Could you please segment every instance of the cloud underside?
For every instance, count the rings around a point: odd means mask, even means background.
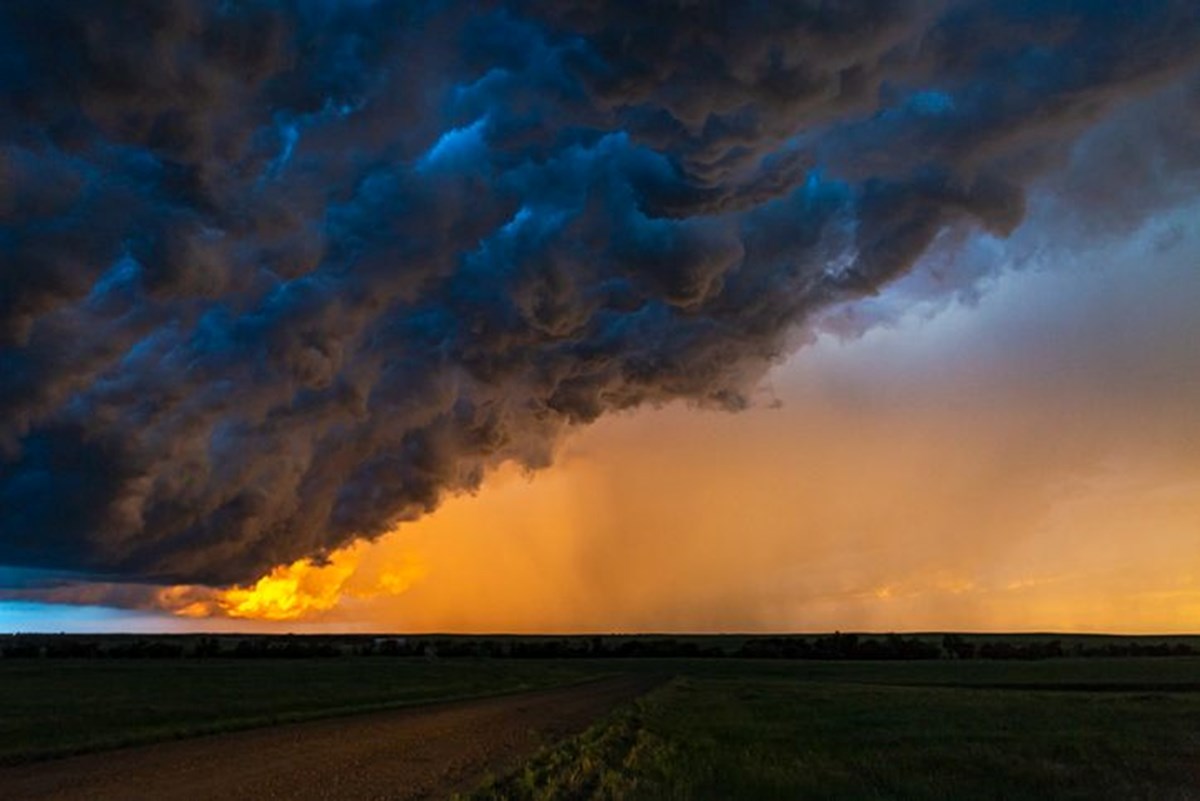
[[[547,466],[562,432],[616,410],[680,400],[738,410],[766,370],[796,345],[796,329],[831,304],[868,296],[903,274],[949,229],[1008,235],[1023,221],[1030,186],[1073,197],[1082,219],[1128,225],[1195,187],[1200,8],[1193,2],[863,2],[774,4],[750,16],[725,3],[700,8],[644,3],[447,4],[435,10],[394,3],[121,1],[13,5],[0,11],[0,314],[0,564],[86,575],[128,588],[130,607],[155,583],[243,584],[279,565],[326,554],[429,513],[449,494],[473,490],[496,465]],[[931,292],[970,286],[980,277],[965,270]]]

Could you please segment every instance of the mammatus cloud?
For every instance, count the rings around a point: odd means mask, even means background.
[[[907,270],[943,229],[964,222],[1004,236],[1022,220],[1027,186],[1068,161],[1077,137],[1126,101],[1181,86],[1200,66],[1200,8],[1193,2],[802,2],[750,10],[736,4],[555,3],[205,2],[120,1],[13,5],[0,11],[0,254],[0,564],[78,572],[116,582],[241,583],[304,557],[319,558],[431,511],[446,494],[472,489],[499,463],[545,466],[561,431],[615,410],[679,399],[737,409],[807,316],[833,302],[866,295]],[[1194,140],[1160,138],[1171,159],[1195,164]]]

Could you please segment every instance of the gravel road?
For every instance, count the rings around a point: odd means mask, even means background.
[[[619,676],[567,687],[492,698],[454,702],[299,723],[85,755],[0,769],[0,797],[7,800],[61,799],[107,801],[219,799],[223,801],[282,799],[409,799],[444,798],[454,792],[469,790],[489,772],[500,774],[515,767],[544,744],[581,731],[604,712],[652,688],[660,679],[643,676]]]

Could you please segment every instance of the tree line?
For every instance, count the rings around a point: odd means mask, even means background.
[[[1065,658],[1164,657],[1193,656],[1200,652],[1184,639],[1088,638],[1062,640],[1043,638],[1023,640],[1013,635],[990,638],[984,635],[867,635],[839,632],[813,636],[748,636],[720,635],[681,638],[649,635],[634,636],[492,637],[449,636],[299,635],[11,635],[0,637],[0,659],[68,658],[72,659],[341,658],[349,657],[450,659],[461,658],[549,659],[593,658],[730,658],[811,660],[1032,660]]]

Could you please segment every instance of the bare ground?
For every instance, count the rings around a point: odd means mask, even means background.
[[[500,774],[512,769],[543,745],[583,730],[598,716],[648,690],[660,680],[644,676],[620,676],[563,688],[300,723],[93,754],[0,769],[0,797],[8,800],[77,799],[124,801],[175,799],[257,799],[409,799],[442,798],[472,788],[488,773]]]

